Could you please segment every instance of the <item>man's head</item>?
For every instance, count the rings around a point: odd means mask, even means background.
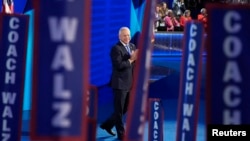
[[[184,14],[186,15],[184,16],[188,16],[186,17],[190,16],[191,12],[190,10],[185,10]]]
[[[120,41],[124,42],[122,43],[128,44],[129,43],[131,38],[130,35],[130,31],[128,27],[121,27],[119,31],[119,37]]]
[[[168,16],[170,17],[174,17],[174,14],[172,10],[168,10]]]
[[[166,9],[167,7],[167,3],[166,2],[162,2],[161,4],[163,9]]]
[[[207,14],[206,9],[207,8],[202,8],[200,12],[202,14]]]

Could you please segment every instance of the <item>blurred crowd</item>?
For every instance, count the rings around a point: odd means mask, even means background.
[[[225,3],[238,4],[250,4],[250,0],[211,0],[211,2],[216,2]]]
[[[173,0],[172,4],[170,7],[167,2],[163,1],[158,3],[157,4],[155,8],[155,17],[154,30],[157,31],[169,31],[167,32],[176,31],[184,31],[186,22],[194,19],[199,21],[203,23],[206,32],[207,28],[207,21],[208,23],[207,14],[208,16],[207,11],[205,7],[205,3],[204,2],[203,4],[201,0],[195,1],[197,0],[191,0],[187,1],[183,0]],[[250,0],[212,0],[208,1],[205,1],[210,3],[217,2],[215,3],[245,4],[250,3]]]

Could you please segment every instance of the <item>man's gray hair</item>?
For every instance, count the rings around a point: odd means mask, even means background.
[[[130,31],[131,30],[127,27],[121,27],[119,30],[119,36],[123,30],[126,30]]]
[[[200,10],[200,13],[204,13],[206,10],[207,9],[203,8]]]

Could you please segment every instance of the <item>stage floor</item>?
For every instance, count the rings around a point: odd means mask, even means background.
[[[164,109],[164,123],[163,127],[164,131],[164,141],[175,141],[176,139],[176,132],[177,120],[176,122],[177,117],[176,112],[177,114],[177,103],[178,103],[177,99],[166,99],[168,100],[163,100],[162,102]],[[116,135],[115,137],[111,136],[104,131],[99,126],[112,112],[112,100],[111,102],[112,97],[110,93],[101,93],[99,97],[98,114],[98,120],[96,132],[96,141],[116,141]],[[205,124],[204,101],[200,102],[199,116],[197,128],[197,141],[205,141]],[[22,137],[21,141],[31,141],[29,138],[29,124],[28,119],[23,122],[23,130]],[[148,141],[148,125],[146,122],[144,136],[144,141]],[[107,89],[102,92],[107,92]],[[106,101],[102,98],[105,97]]]

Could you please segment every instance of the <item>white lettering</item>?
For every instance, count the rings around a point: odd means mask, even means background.
[[[234,35],[230,35],[233,33],[236,34],[240,31],[242,26],[240,22],[241,18],[240,14],[235,11],[227,11],[223,19],[223,23],[225,31],[231,34],[224,39],[223,44],[223,51],[225,56],[228,60],[225,64],[225,69],[222,80],[226,85],[223,91],[223,103],[225,104],[225,108],[222,113],[223,115],[222,123],[225,124],[241,124],[241,111],[236,109],[241,106],[242,99],[241,94],[242,92],[239,86],[235,84],[239,84],[243,81],[241,75],[237,60],[233,60],[240,56],[242,51],[242,44],[241,39]]]
[[[154,118],[156,121],[159,117],[159,114],[156,110],[154,113]]]
[[[154,110],[158,110],[159,108],[159,102],[155,101],[157,102],[154,102]]]
[[[54,79],[54,87],[55,85],[54,90],[54,97],[56,98],[67,99],[71,98],[71,94],[72,95],[70,91],[68,90],[64,90],[63,87],[64,81],[63,77],[64,78],[62,74],[55,74]]]
[[[8,34],[8,41],[11,43],[15,43],[19,40],[19,36],[17,32],[15,31],[10,31]]]
[[[160,103],[158,101],[154,101],[153,104],[154,112],[153,117],[154,115],[153,120],[154,118],[153,123],[153,137],[154,141],[157,140],[158,140],[159,136],[158,137],[159,130],[158,121],[160,118],[159,109],[160,111]]]
[[[193,76],[194,72],[194,69],[189,67],[187,69],[186,77],[188,81],[190,81],[194,79],[194,74]]]
[[[185,94],[188,95],[192,95],[193,93],[193,83],[191,82],[186,82],[185,90]]]
[[[214,135],[218,136],[218,129],[212,129],[212,136],[216,136]]]
[[[182,129],[186,131],[190,131],[190,128],[189,119],[185,117],[183,120],[183,124]]]
[[[156,139],[158,138],[158,133],[155,129],[153,133],[155,133],[153,135],[155,140]]]
[[[6,68],[9,70],[15,70],[16,69],[16,65],[14,64],[16,64],[16,60],[12,58],[8,58],[6,62]],[[12,65],[11,66],[11,64],[12,64]]]
[[[72,18],[64,17],[59,20],[55,17],[49,17],[48,21],[50,32],[50,36],[53,41],[60,41],[64,40],[68,42],[72,42],[75,41],[76,34],[78,23],[78,22],[77,18]]]
[[[8,127],[7,123],[8,123],[6,119],[3,119],[3,120],[2,124],[3,122],[2,127],[2,131],[9,132],[12,130]]]
[[[197,25],[193,24],[191,24],[190,28],[190,32],[189,32],[191,37],[195,37],[197,34]]]
[[[185,141],[185,132],[182,132],[182,141]]]
[[[49,28],[51,41],[60,43],[62,42],[67,44],[59,45],[57,46],[51,65],[51,70],[55,73],[53,79],[53,98],[61,100],[66,100],[63,102],[56,102],[56,101],[52,103],[52,109],[56,111],[57,114],[53,115],[52,120],[51,122],[52,126],[62,128],[68,128],[71,126],[72,122],[67,116],[71,113],[71,109],[72,105],[71,104],[70,99],[72,96],[72,92],[68,89],[65,88],[64,83],[65,82],[64,77],[65,72],[72,71],[74,70],[74,67],[73,60],[69,44],[67,43],[71,43],[76,40],[78,24],[78,19],[74,17],[64,17],[60,18],[54,17],[53,16],[48,18],[48,26]]]
[[[69,48],[70,47],[66,45],[62,45],[58,47],[56,51],[56,53],[53,60],[52,64],[51,68],[52,66],[52,70],[55,70],[60,68],[61,67],[65,68],[66,70],[71,71],[74,69],[71,53]]]
[[[13,118],[13,113],[12,115],[11,107],[6,105],[4,108],[2,116],[4,119],[6,117]]]
[[[16,97],[16,93],[4,92],[2,92],[2,99],[4,104],[13,104],[14,105]]]
[[[70,90],[65,90],[63,89],[64,79],[63,74],[55,74],[54,77],[54,97],[56,98],[67,99],[71,98],[71,94],[72,95]]]
[[[9,141],[10,137],[11,137],[10,134],[4,133],[2,133],[2,140],[0,141]]]
[[[194,55],[191,53],[189,53],[188,56],[188,61],[187,66],[195,66]]]
[[[18,29],[19,28],[19,24],[18,23],[20,22],[18,18],[14,17],[11,17],[9,23],[10,30],[11,29]]]
[[[234,85],[229,85],[224,89],[223,96],[223,97],[225,105],[226,105],[230,107],[235,107],[239,106],[241,102],[241,98],[239,97],[241,94],[241,90],[239,89],[240,88]]]
[[[20,28],[19,24],[20,20],[16,17],[11,17],[9,21],[9,27],[11,30],[8,34],[8,41],[9,43],[8,48],[6,52],[6,60],[5,65],[6,69],[4,77],[5,81],[4,81],[6,86],[2,86],[5,87],[9,90],[12,90],[12,86],[7,85],[9,84],[15,84],[16,77],[16,73],[15,71],[17,68],[17,60],[14,58],[19,56],[18,55],[15,43],[17,43],[19,40],[19,35],[17,31],[14,31]],[[7,91],[5,92],[1,92],[1,100],[3,105],[2,112],[2,122],[1,137],[1,141],[9,141],[11,137],[11,134],[8,132],[11,132],[11,126],[8,124],[10,120],[13,120],[13,118],[19,115],[15,115],[15,111],[13,114],[12,109],[12,107],[18,105],[14,105],[16,101],[17,94],[15,92],[11,92]]]
[[[192,115],[193,108],[193,104],[188,104],[184,103],[183,106],[183,114],[184,116],[188,116],[191,117]]]
[[[66,102],[55,102],[57,103],[53,103],[53,109],[57,111],[57,114],[53,117],[52,122],[52,124],[54,127],[67,128],[71,126],[71,122],[69,118],[66,117],[70,114],[71,108],[71,107],[70,103]]]
[[[223,112],[223,124],[228,125],[234,124],[235,125],[240,125],[241,123],[241,111],[237,110],[235,110],[225,109]]]
[[[16,76],[15,72],[6,72],[5,75],[5,84],[15,84],[15,76]]]
[[[240,14],[234,11],[230,11],[226,13],[223,22],[225,30],[229,33],[236,33],[240,31],[241,29],[241,24],[238,22],[242,19],[241,18]]]
[[[154,122],[154,127],[152,128],[156,129],[160,129],[158,127],[158,124],[156,120]]]
[[[195,50],[197,45],[195,40],[194,39],[190,39],[189,42],[189,51],[194,51]]]
[[[5,56],[9,56],[8,57],[12,55],[12,56],[17,57],[17,53],[16,46],[14,45],[9,45],[8,52],[7,50],[7,55]]]
[[[226,38],[223,43],[223,50],[226,56],[230,58],[234,58],[240,55],[240,54],[242,50],[242,44],[239,38],[238,37],[230,36]]]
[[[197,43],[195,37],[196,37],[198,33],[197,32],[198,28],[197,25],[193,24],[191,24],[190,30],[189,32],[190,38],[188,42],[188,48],[187,65],[186,63],[187,68],[186,72],[185,91],[185,99],[189,98],[186,96],[193,96],[194,90],[193,92],[194,86],[194,77],[195,71],[194,67],[196,67],[194,52],[197,48]],[[191,117],[193,113],[193,104],[185,103],[183,103],[183,107],[182,116],[183,116],[182,127],[181,140],[184,141],[186,140],[186,132],[190,131],[190,124],[189,117]]]
[[[226,64],[224,75],[223,80],[223,82],[229,82],[231,80],[237,82],[241,82],[242,80],[241,74],[237,63],[234,61],[228,61]]]

